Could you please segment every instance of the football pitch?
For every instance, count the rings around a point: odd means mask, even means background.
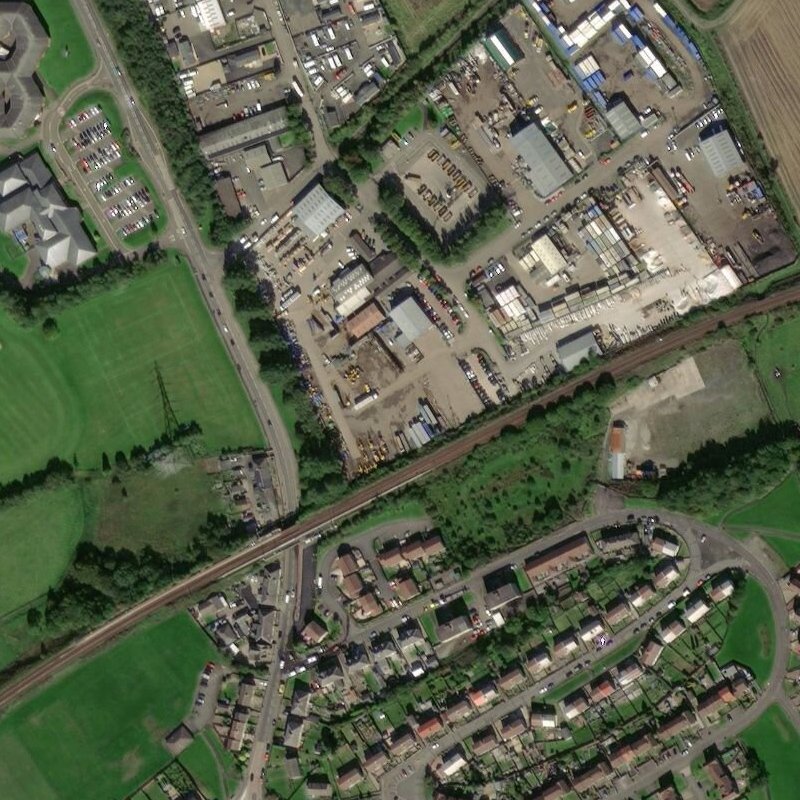
[[[80,798],[84,800],[122,800],[172,759],[160,740],[189,712],[200,671],[206,662],[217,655],[211,643],[186,613],[181,613],[141,629],[14,708],[0,720],[0,783],[4,800],[55,800],[59,798]]]
[[[100,468],[103,451],[112,459],[119,449],[127,454],[134,445],[148,446],[165,431],[164,401],[157,379],[156,364],[162,376],[168,399],[180,422],[197,421],[203,429],[203,442],[209,453],[228,447],[263,445],[263,436],[234,368],[208,316],[187,265],[176,256],[122,285],[111,288],[55,314],[59,332],[47,337],[39,327],[24,327],[4,313],[0,315],[0,483],[41,468],[54,455],[88,469]]]

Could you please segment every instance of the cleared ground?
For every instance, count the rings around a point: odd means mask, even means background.
[[[88,42],[68,0],[33,0],[33,4],[38,10],[45,23],[51,42],[38,67],[37,73],[56,94],[60,94],[72,84],[89,74],[94,67],[95,61]]]
[[[67,485],[53,490],[33,492],[15,503],[0,507],[0,549],[3,555],[0,559],[0,617],[35,600],[57,584],[70,562],[75,546],[84,533],[84,512],[81,487],[75,485]]]
[[[203,442],[210,451],[247,444],[260,445],[264,440],[241,385],[208,316],[187,265],[177,260],[150,270],[124,286],[103,292],[57,314],[59,333],[48,339],[39,328],[22,326],[0,313],[0,397],[0,482],[42,467],[54,455],[72,461],[74,455],[82,468],[99,468],[102,452],[129,451],[135,444],[148,445],[165,430],[163,406],[154,367],[158,364],[172,405],[180,421],[196,420],[203,429]]]
[[[769,794],[770,800],[794,800],[797,796],[797,787],[800,783],[800,761],[787,755],[797,753],[800,748],[800,736],[779,705],[773,705],[751,726],[740,736],[747,745],[754,748],[765,764],[768,775]]]
[[[796,209],[800,209],[800,152],[796,145],[796,133],[800,124],[800,83],[792,77],[800,74],[800,50],[796,47],[800,29],[800,18],[795,0],[739,0],[738,8],[724,28],[722,42],[732,68],[769,150],[778,159],[777,173]]]
[[[738,343],[731,341],[715,345],[707,350],[683,361],[660,375],[658,387],[651,387],[645,383],[623,396],[612,408],[612,419],[622,419],[627,423],[626,444],[628,458],[638,464],[647,459],[674,467],[690,452],[710,440],[723,441],[753,426],[769,414],[759,386],[748,365],[745,354]]]
[[[748,579],[739,600],[739,606],[728,627],[722,647],[716,656],[717,663],[721,666],[731,661],[742,663],[750,668],[759,684],[764,685],[770,673],[774,659],[775,645],[775,631],[768,599],[762,587],[754,579]]]
[[[188,713],[200,671],[207,660],[216,658],[216,650],[187,614],[182,613],[141,629],[15,708],[0,720],[0,784],[4,800],[54,800],[67,797],[85,800],[117,800],[125,797],[171,760],[160,739]]]

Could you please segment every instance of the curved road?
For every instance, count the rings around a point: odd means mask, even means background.
[[[529,409],[535,405],[545,405],[570,395],[579,385],[596,380],[606,372],[618,379],[635,374],[653,360],[701,340],[721,324],[734,324],[753,314],[778,309],[790,303],[800,302],[800,286],[790,286],[762,299],[746,301],[726,312],[712,315],[693,324],[656,338],[651,338],[605,362],[584,375],[570,380],[538,397],[534,401],[500,416],[352,493],[347,497],[301,522],[267,537],[253,546],[227,557],[127,610],[23,675],[20,679],[5,686],[0,692],[0,709],[12,703],[26,692],[46,682],[67,666],[90,654],[159,609],[215,582],[227,574],[287,547],[301,542],[311,534],[369,504],[375,499],[456,461],[479,445],[496,438],[505,427],[524,425]]]

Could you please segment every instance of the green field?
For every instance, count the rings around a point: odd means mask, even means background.
[[[0,231],[0,270],[8,270],[18,277],[21,277],[27,265],[27,254],[19,244],[14,240],[12,236]]]
[[[447,31],[443,30],[455,19],[459,19],[463,16],[464,0],[385,0],[384,7],[407,52],[415,52],[423,41],[437,33],[446,36]]]
[[[94,69],[95,61],[88,42],[68,0],[33,0],[33,4],[44,19],[51,41],[39,65],[37,72],[46,84],[57,94],[64,92],[69,86],[87,75]]]
[[[739,607],[729,625],[721,648],[716,657],[717,664],[721,666],[730,661],[736,661],[749,667],[760,685],[764,685],[770,674],[774,659],[775,649],[775,630],[768,598],[762,587],[753,578],[748,578],[739,601]]]
[[[764,497],[727,516],[725,522],[727,526],[772,529],[778,531],[800,534],[800,480],[794,471],[777,487]]]
[[[81,468],[99,468],[102,452],[128,451],[133,445],[148,445],[164,431],[164,413],[154,365],[159,364],[169,398],[180,422],[195,420],[202,426],[204,445],[213,452],[225,447],[263,444],[263,437],[233,367],[209,319],[187,265],[181,260],[171,259],[126,283],[69,307],[57,315],[59,334],[47,339],[39,327],[22,327],[9,317],[0,313],[0,397],[0,482],[42,467],[50,457],[59,456],[71,462],[74,454]]]
[[[105,800],[124,798],[171,760],[160,740],[190,710],[199,672],[207,660],[217,658],[216,650],[187,613],[180,613],[137,631],[13,709],[0,720],[0,784],[4,800],[55,800],[62,797]]]
[[[225,750],[216,735],[209,731],[205,731],[196,737],[190,746],[181,753],[178,760],[192,776],[208,800],[223,800],[233,795],[239,775],[233,756],[229,751]]]
[[[780,321],[773,316],[769,320],[765,328],[752,340],[748,342],[748,347],[755,358],[757,373],[766,391],[773,411],[779,418],[800,420],[800,345],[800,315]],[[774,372],[776,366],[781,372],[781,378],[774,378]]]
[[[780,707],[774,704],[752,725],[744,731],[741,738],[748,746],[753,747],[765,764],[768,775],[769,793],[770,800],[795,800],[797,788],[800,784],[800,761],[793,756],[800,750],[800,735]]]
[[[47,592],[48,588],[56,586],[71,560],[74,548],[84,533],[84,513],[81,488],[73,484],[46,491],[35,491],[13,503],[0,507],[0,547],[4,556],[0,559],[0,617],[34,600]]]
[[[787,570],[792,567],[800,563],[800,539],[773,535],[761,535],[761,537],[778,555],[782,559]]]

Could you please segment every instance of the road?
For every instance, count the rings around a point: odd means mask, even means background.
[[[735,736],[751,724],[774,702],[780,703],[792,720],[800,722],[800,715],[783,692],[782,682],[789,660],[788,615],[780,588],[770,570],[743,544],[733,539],[720,529],[683,515],[658,509],[640,509],[641,515],[658,514],[661,522],[683,537],[689,548],[689,569],[680,584],[644,615],[650,620],[666,612],[670,601],[680,597],[683,590],[694,586],[697,579],[707,573],[721,572],[734,567],[745,570],[763,586],[767,594],[775,626],[776,650],[771,674],[756,701],[748,708],[734,715],[732,720],[702,731],[699,740],[686,756],[680,756],[648,766],[632,778],[618,779],[614,785],[619,798],[637,798],[666,771],[684,769],[707,746]],[[565,664],[521,692],[493,706],[464,724],[451,728],[436,743],[436,752],[430,745],[419,750],[408,760],[399,764],[381,777],[381,794],[384,800],[414,800],[422,795],[426,767],[434,758],[482,728],[518,708],[528,706],[551,681],[557,687],[566,677],[571,664]],[[542,548],[556,543],[580,530],[593,530],[624,521],[628,511],[604,514],[567,526],[537,543]],[[623,648],[636,636],[643,620],[637,619],[615,635],[613,647],[590,655],[586,669],[590,670],[593,662]],[[513,552],[505,560],[515,557]]]
[[[800,302],[800,286],[789,286],[763,299],[746,301],[725,312],[714,314],[659,337],[652,337],[609,359],[585,374],[568,380],[520,407],[495,418],[454,440],[426,453],[403,467],[352,492],[345,498],[298,523],[264,538],[253,546],[237,552],[158,593],[120,614],[50,658],[38,664],[26,673],[0,690],[0,709],[5,708],[29,691],[42,685],[68,666],[91,654],[160,609],[171,604],[260,559],[301,542],[310,535],[368,505],[373,501],[456,461],[478,446],[498,437],[506,426],[523,426],[531,406],[549,404],[571,395],[578,386],[597,380],[603,374],[611,374],[618,380],[640,373],[652,361],[698,342],[721,325],[733,325],[754,314],[782,308],[788,304]]]

